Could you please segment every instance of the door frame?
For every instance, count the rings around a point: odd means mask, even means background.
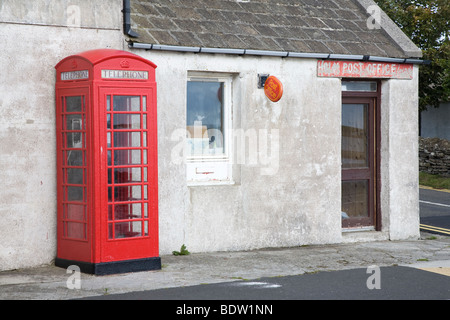
[[[341,110],[343,103],[369,103],[369,109],[372,105],[372,112],[369,112],[369,130],[373,136],[372,140],[372,144],[369,148],[369,163],[371,164],[370,173],[370,180],[371,182],[369,188],[370,192],[368,200],[369,204],[369,210],[372,210],[372,220],[369,226],[373,226],[376,231],[381,231],[382,224],[381,221],[381,203],[380,199],[381,189],[380,159],[381,149],[381,81],[372,79],[363,79],[359,80],[353,79],[342,79],[342,81],[369,81],[377,83],[377,90],[372,92],[366,91],[342,91]],[[357,180],[356,170],[352,169],[343,169],[341,164],[341,184],[344,180]],[[351,228],[356,226],[342,224],[343,229]]]

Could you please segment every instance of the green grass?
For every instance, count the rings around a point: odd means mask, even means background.
[[[419,172],[419,184],[425,186],[431,187],[437,189],[450,189],[450,178],[444,177],[437,175],[433,175],[422,172]]]

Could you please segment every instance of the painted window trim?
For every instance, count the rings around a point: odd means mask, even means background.
[[[233,144],[232,127],[233,129],[232,116],[232,94],[233,76],[229,74],[205,72],[193,72],[188,74],[187,81],[223,82],[224,86],[223,100],[224,124],[224,139],[225,151],[223,155],[218,156],[212,155],[190,156],[186,155],[186,177],[188,186],[221,185],[234,185],[232,174]],[[186,109],[187,107],[187,99],[186,101]]]

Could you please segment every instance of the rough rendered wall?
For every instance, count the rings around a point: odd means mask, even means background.
[[[393,80],[385,81],[382,87],[382,131],[381,172],[382,178],[381,189],[381,208],[384,213],[382,217],[383,230],[388,231],[390,240],[413,238],[417,239],[420,235],[419,230],[419,201],[418,174],[419,170],[418,157],[418,67],[414,66],[414,80]]]
[[[2,191],[0,195],[0,270],[34,266],[51,262],[56,253],[56,167],[54,98],[55,71],[54,66],[65,56],[96,48],[123,48],[123,39],[121,31],[122,15],[122,0],[90,1],[86,0],[68,1],[53,1],[5,0],[0,2],[0,41],[2,45],[2,53],[0,57],[2,72],[0,79],[0,156]]]
[[[296,245],[339,242],[341,237],[340,216],[340,124],[341,95],[339,79],[321,79],[316,77],[316,60],[310,60],[211,55],[201,55],[131,50],[157,64],[159,145],[159,202],[160,248],[162,254],[177,250],[184,243],[190,251],[233,250]],[[172,152],[182,140],[177,134],[173,135],[176,130],[185,128],[186,98],[187,70],[223,72],[233,74],[233,115],[234,129],[247,133],[252,132],[268,132],[269,155],[272,150],[271,139],[278,129],[279,159],[271,164],[265,164],[258,158],[257,164],[250,163],[247,150],[245,163],[235,161],[233,173],[235,185],[201,186],[189,187],[186,183],[186,166],[172,161]],[[284,86],[284,97],[277,103],[272,103],[265,96],[263,90],[257,88],[257,73],[269,73],[279,78]],[[264,174],[261,169],[275,169]]]

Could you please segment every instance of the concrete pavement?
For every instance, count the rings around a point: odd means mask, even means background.
[[[444,274],[450,272],[450,237],[436,236],[423,232],[421,240],[401,241],[385,241],[343,244],[317,245],[277,249],[265,249],[249,251],[204,253],[194,253],[187,256],[161,256],[163,270],[103,276],[81,274],[78,289],[74,275],[61,268],[50,265],[35,268],[0,272],[0,299],[19,300],[40,299],[61,300],[156,289],[217,283],[242,280],[258,279],[264,277],[275,277],[338,270],[365,268],[374,265],[381,267],[398,265],[411,267]]]

